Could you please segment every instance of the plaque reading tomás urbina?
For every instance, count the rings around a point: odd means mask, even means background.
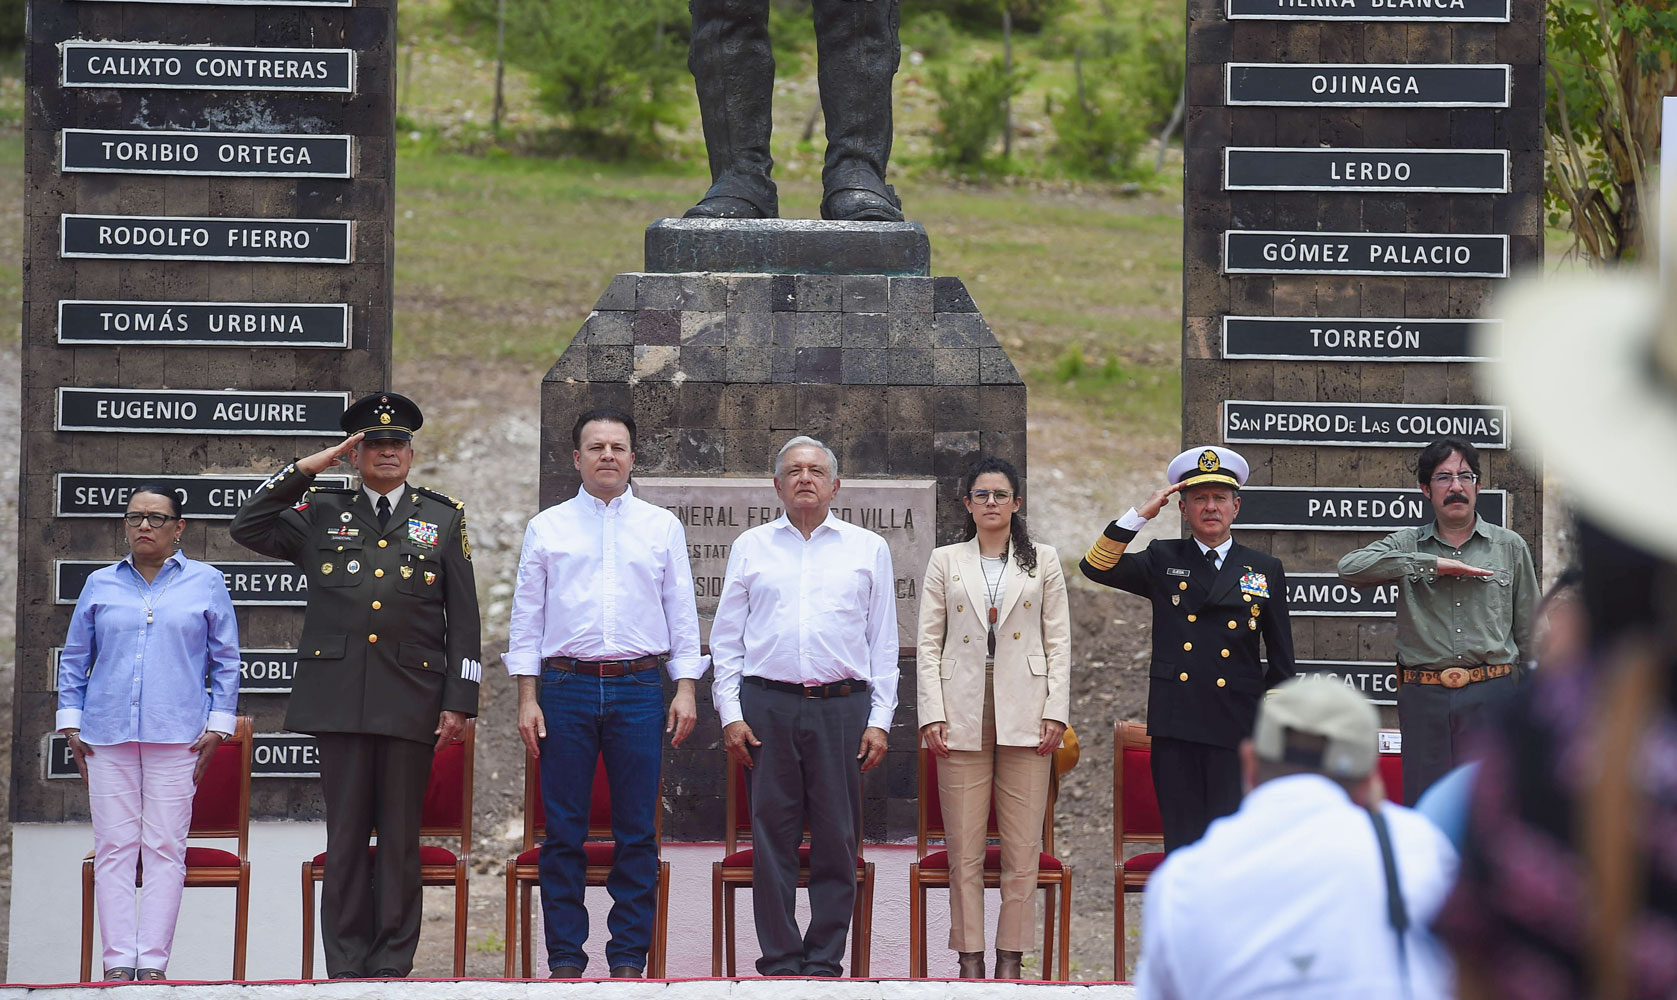
[[[1430,501],[1415,488],[1401,489],[1346,487],[1246,487],[1240,493],[1242,504],[1237,524],[1247,530],[1373,531],[1384,532],[1421,525],[1434,518]],[[1477,511],[1487,522],[1500,526],[1507,525],[1507,493],[1499,489],[1486,489],[1479,492]]]
[[[1364,695],[1375,705],[1395,705],[1397,688],[1396,665],[1394,661],[1300,660],[1294,662],[1299,675],[1322,676],[1345,682]]]
[[[285,392],[224,390],[113,389],[60,387],[58,391],[56,430],[133,433],[234,433],[250,435],[287,435],[341,437],[339,421],[348,404],[347,392]]]
[[[1297,273],[1306,274],[1483,277],[1506,277],[1509,269],[1507,235],[1478,235],[1231,230],[1224,233],[1224,270],[1229,273]]]
[[[99,130],[67,128],[61,131],[61,168],[66,172],[127,173],[181,175],[350,178],[353,166],[353,136],[345,135],[281,134],[230,132],[146,131]]]
[[[1502,449],[1509,447],[1506,407],[1444,404],[1356,403],[1229,400],[1223,403],[1223,439],[1226,443],[1283,444],[1377,447],[1421,447],[1441,437],[1463,438],[1479,448]]]
[[[1510,18],[1510,0],[1227,0],[1226,8],[1228,20],[1288,20],[1488,22],[1508,22]]]
[[[1508,192],[1509,162],[1507,150],[1231,147],[1224,149],[1224,189],[1232,190],[1372,191],[1499,194]]]
[[[1226,67],[1226,103],[1230,105],[1377,107],[1508,107],[1510,102],[1511,66],[1504,64],[1355,64],[1229,63]]]
[[[217,46],[181,46],[142,42],[104,42],[72,40],[61,43],[62,86],[161,89],[245,90],[258,91],[352,93],[355,88],[356,51],[348,49],[310,48],[237,48]]]
[[[732,541],[747,529],[777,520],[784,512],[770,478],[635,477],[634,487],[639,498],[670,510],[684,526],[703,633],[708,642],[709,628],[719,600]],[[936,540],[936,480],[844,479],[841,467],[840,488],[831,505],[833,515],[884,536],[891,551],[897,600],[899,647],[912,649],[916,643],[920,584]]]
[[[143,301],[88,301],[64,300],[59,303],[58,342],[62,344],[122,344],[224,346],[267,346],[345,348],[350,347],[351,311],[347,304]]]
[[[1307,617],[1395,617],[1399,585],[1395,583],[1378,584],[1372,587],[1355,587],[1340,580],[1335,573],[1299,573],[1287,575],[1287,590],[1289,615]]]
[[[1223,355],[1226,359],[1385,362],[1467,362],[1494,359],[1502,354],[1502,321],[1493,319],[1448,319],[1226,316],[1223,322]]]
[[[235,475],[93,474],[59,473],[55,477],[55,512],[58,517],[119,517],[125,513],[129,498],[137,487],[148,484],[162,486],[177,498],[182,516],[230,520],[246,500],[267,478],[259,475]],[[324,487],[347,487],[349,479],[341,474],[316,476],[315,484]]]
[[[144,217],[67,214],[62,217],[61,256],[68,258],[124,258],[129,259],[274,262],[347,264],[353,262],[353,220],[302,220],[259,218]]]
[[[271,561],[214,561],[209,564],[222,573],[232,602],[236,606],[302,606],[307,604],[307,576],[305,571],[295,565]],[[96,570],[111,564],[109,560],[54,560],[54,591],[56,604],[75,604],[88,577]]]

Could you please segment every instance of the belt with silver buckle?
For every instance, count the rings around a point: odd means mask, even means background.
[[[1424,668],[1403,668],[1402,673],[1402,684],[1417,683],[1424,685],[1441,685],[1449,689],[1458,689],[1474,683],[1506,676],[1513,672],[1513,664],[1496,664],[1467,667],[1455,666],[1434,669]]]

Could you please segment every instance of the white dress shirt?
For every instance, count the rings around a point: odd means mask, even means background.
[[[883,537],[830,515],[806,538],[785,516],[741,534],[732,546],[709,642],[715,670],[711,694],[724,726],[742,719],[739,694],[743,675],[803,685],[820,685],[858,678],[870,683],[871,705],[868,726],[889,730],[896,706],[899,671],[895,587],[890,552]]]
[[[1212,550],[1216,552],[1215,568],[1220,569],[1233,543],[1232,534],[1214,549],[1200,541],[1196,536],[1194,540],[1202,555],[1206,557]]]
[[[1458,857],[1446,837],[1419,813],[1386,802],[1381,808],[1389,826],[1410,929],[1405,936],[1409,990],[1400,971],[1396,934],[1388,921],[1387,890],[1380,850],[1368,812],[1354,804],[1342,788],[1320,775],[1302,774],[1266,781],[1249,793],[1236,813],[1213,822],[1202,840],[1173,852],[1148,882],[1143,903],[1142,952],[1136,981],[1141,1000],[1232,1000],[1287,997],[1291,1000],[1442,1000],[1454,994],[1449,958],[1427,930],[1454,882]]]
[[[671,512],[637,498],[630,489],[607,503],[580,489],[577,496],[540,512],[528,524],[521,552],[509,628],[509,648],[501,657],[510,675],[539,675],[543,658],[562,656],[588,660],[629,659],[668,652],[667,672],[674,679],[701,678],[707,665],[699,652],[699,630],[695,596],[684,531]]]
[[[380,498],[387,498],[393,511],[401,497],[403,491],[407,485],[405,481],[386,493],[380,493],[364,483],[362,485],[362,491],[369,499],[376,517],[377,504]]]

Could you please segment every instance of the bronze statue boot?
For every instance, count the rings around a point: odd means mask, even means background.
[[[761,219],[771,217],[752,202],[744,198],[725,195],[708,195],[683,214],[685,218],[732,219]]]
[[[1008,951],[997,948],[995,967],[995,980],[1019,980],[1022,976],[1021,970],[1023,953],[1019,951]]]
[[[851,187],[834,190],[827,193],[821,205],[821,215],[823,219],[835,221],[864,222],[904,222],[904,215],[900,208],[900,201],[891,185],[882,185],[889,196],[879,194],[873,190]]]
[[[982,951],[977,952],[958,952],[959,970],[959,979],[985,979],[985,957]]]

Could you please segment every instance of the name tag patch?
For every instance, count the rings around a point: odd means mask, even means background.
[[[1239,588],[1243,594],[1257,597],[1268,598],[1270,595],[1265,574],[1249,571],[1241,576],[1239,583]]]
[[[417,519],[409,519],[408,524],[408,539],[418,545],[426,547],[435,547],[438,540],[439,529],[437,524]]]
[[[360,528],[345,526],[330,529],[327,533],[329,538],[333,540],[351,540],[357,538],[360,532]]]
[[[1169,567],[1166,572],[1169,576],[1173,577],[1190,578],[1192,573],[1189,569],[1183,568]]]

